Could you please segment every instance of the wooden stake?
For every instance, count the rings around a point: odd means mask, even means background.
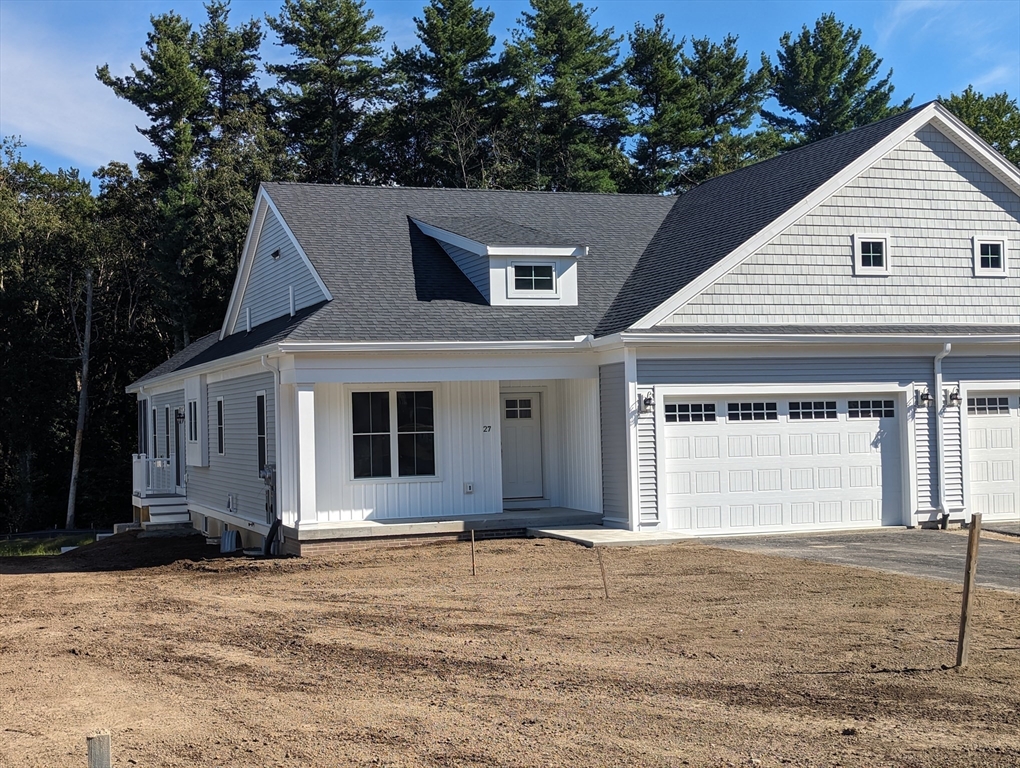
[[[475,532],[473,528],[471,531],[471,557],[472,577],[476,576],[475,557]]]
[[[958,669],[965,667],[968,661],[970,638],[970,621],[974,587],[973,583],[976,573],[982,514],[976,513],[971,516],[965,571],[960,625],[956,665]]]
[[[111,734],[104,732],[100,732],[93,735],[87,736],[87,746],[88,768],[112,768],[111,743]]]
[[[608,601],[609,596],[605,569],[600,547],[595,546],[600,567],[604,590],[605,598]]]

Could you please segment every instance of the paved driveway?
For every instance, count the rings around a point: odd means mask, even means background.
[[[705,543],[715,546],[759,553],[795,557],[843,565],[863,567],[900,574],[953,581],[962,584],[968,537],[960,532],[920,529],[887,528],[869,531],[705,539]],[[977,580],[979,585],[1020,593],[1020,538],[1015,541],[982,537],[979,550]]]

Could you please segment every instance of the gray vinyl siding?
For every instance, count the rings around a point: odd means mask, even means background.
[[[899,385],[930,380],[933,374],[933,357],[777,358],[743,359],[639,359],[637,363],[637,376],[639,385],[674,384],[822,384],[895,383]]]
[[[256,392],[265,390],[266,396],[267,455],[269,463],[276,463],[275,448],[275,396],[273,375],[269,372],[208,384],[207,432],[209,443],[209,467],[189,467],[188,501],[226,512],[228,494],[238,494],[238,515],[261,522],[265,521],[265,485],[258,472]],[[224,403],[224,455],[218,453],[216,400],[221,397]]]
[[[684,306],[663,324],[807,324],[874,323],[986,324],[1015,323],[1020,302],[1020,198],[931,126],[923,128]],[[852,239],[855,234],[887,235],[890,276],[854,276]],[[1009,274],[1006,278],[974,277],[972,237],[1006,237]]]
[[[166,449],[166,438],[168,425],[166,419],[166,406],[170,406],[171,411],[169,428],[170,442],[170,452],[172,456],[175,450],[174,439],[174,414],[176,409],[184,407],[185,396],[183,389],[152,396],[149,402],[150,414],[152,408],[156,408],[156,426],[155,433],[158,438],[157,443],[157,456],[163,457],[167,456]],[[146,453],[151,452],[152,435],[150,433],[149,438],[150,446]]]
[[[624,521],[628,519],[627,487],[626,392],[624,363],[599,366],[599,384],[602,462],[603,509],[604,517]]]
[[[289,287],[293,286],[296,311],[327,299],[317,283],[308,265],[295,248],[280,220],[269,210],[266,215],[256,249],[250,273],[242,297],[239,311],[233,332],[243,332],[246,328],[245,314],[247,309],[251,310],[252,327],[290,313]],[[279,258],[274,260],[271,255],[277,249],[281,250]]]
[[[488,257],[480,256],[451,244],[439,241],[441,246],[462,271],[476,287],[486,300],[490,300],[490,292],[489,271],[490,265]]]
[[[944,381],[958,382],[965,381],[1015,381],[1020,380],[1020,356],[972,357],[954,357],[950,355],[944,359],[942,364]],[[1016,311],[1020,314],[1020,306]]]
[[[655,418],[654,412],[650,411],[640,414],[638,421],[638,448],[639,470],[640,510],[640,523],[646,525],[656,525],[659,521],[657,491],[657,452]]]

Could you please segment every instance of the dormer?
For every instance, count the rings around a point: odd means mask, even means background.
[[[412,217],[412,221],[426,235],[436,240],[492,306],[577,306],[577,260],[588,253],[588,247],[536,229],[491,217],[430,217],[427,222]]]

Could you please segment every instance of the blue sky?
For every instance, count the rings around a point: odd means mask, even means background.
[[[152,15],[174,10],[198,24],[205,15],[201,0],[0,0],[0,134],[21,136],[24,157],[52,168],[74,166],[87,174],[112,159],[134,164],[133,152],[146,150],[147,143],[134,128],[144,122],[143,114],[117,98],[94,78],[95,67],[108,62],[114,75],[128,74],[131,63],[138,63]],[[631,30],[637,20],[647,25],[660,11],[676,37],[708,36],[717,41],[732,32],[755,63],[763,51],[774,59],[781,33],[812,24],[820,14],[832,10],[841,21],[863,30],[863,40],[884,60],[883,71],[892,66],[897,99],[914,94],[915,105],[972,85],[984,93],[1007,91],[1013,99],[1020,95],[1020,2],[1014,0],[875,0],[836,2],[761,0],[603,0],[585,4],[598,7],[593,17],[600,28],[614,27],[618,35]],[[387,30],[387,50],[393,43],[403,48],[415,43],[413,20],[427,0],[367,0],[379,23]],[[497,13],[492,32],[505,40],[528,0],[493,0],[485,4]],[[234,22],[278,11],[283,0],[232,0]],[[270,33],[263,49],[264,60],[279,60],[286,55]]]

